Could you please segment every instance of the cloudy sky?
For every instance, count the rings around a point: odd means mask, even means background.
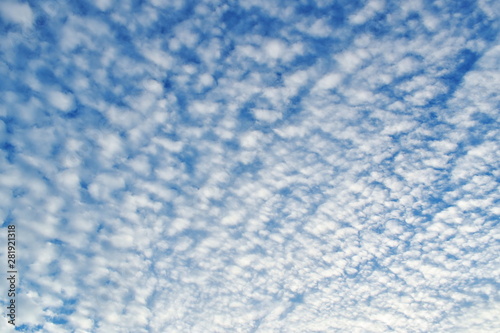
[[[6,274],[6,230],[9,223],[17,226],[18,290],[17,331],[58,333],[235,332],[500,332],[500,188],[500,45],[499,41],[500,3],[495,0],[458,1],[324,0],[278,1],[262,0],[222,1],[159,0],[5,1],[0,2],[0,191],[2,277]],[[1,332],[15,332],[6,320],[7,281],[0,283]]]

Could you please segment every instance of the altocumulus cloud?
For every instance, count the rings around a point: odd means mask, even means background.
[[[19,281],[17,331],[32,332],[500,332],[499,160],[500,48],[498,41],[500,6],[497,1],[343,1],[113,1],[8,1],[0,3],[0,174],[0,212],[4,230],[9,223],[17,225]],[[7,282],[0,283],[2,309],[6,307]],[[3,314],[0,331],[14,332]]]

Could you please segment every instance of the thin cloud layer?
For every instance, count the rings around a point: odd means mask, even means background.
[[[148,2],[103,0],[71,2],[49,1],[11,1],[0,4],[1,51],[0,114],[0,202],[3,227],[14,223],[18,230],[18,331],[32,332],[492,332],[500,330],[498,315],[500,266],[498,188],[500,152],[499,114],[500,48],[498,41],[500,6],[494,1],[427,2],[363,1],[270,2],[256,0],[230,3],[155,0]],[[1,332],[14,332],[5,317],[0,323]],[[6,295],[7,283],[0,283],[0,295]]]

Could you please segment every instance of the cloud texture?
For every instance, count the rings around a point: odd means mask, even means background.
[[[18,330],[25,332],[479,332],[500,332],[499,160],[500,48],[498,41],[500,6],[497,1],[231,1],[52,1],[7,1],[0,4],[0,203],[3,226],[17,224],[20,280]],[[0,283],[1,303],[4,309],[7,283]],[[5,317],[0,323],[1,332],[13,332]]]

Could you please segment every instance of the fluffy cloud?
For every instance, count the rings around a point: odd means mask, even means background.
[[[380,1],[352,2],[271,3],[267,1],[245,1],[240,3],[167,1],[135,2],[98,1],[77,4],[45,1],[39,3],[7,2],[0,4],[2,38],[0,98],[0,211],[4,224],[17,224],[19,243],[19,324],[26,332],[188,332],[236,331],[273,332],[498,331],[498,253],[498,102],[498,7],[492,0],[466,4]],[[14,329],[3,319],[0,330],[10,333]]]

